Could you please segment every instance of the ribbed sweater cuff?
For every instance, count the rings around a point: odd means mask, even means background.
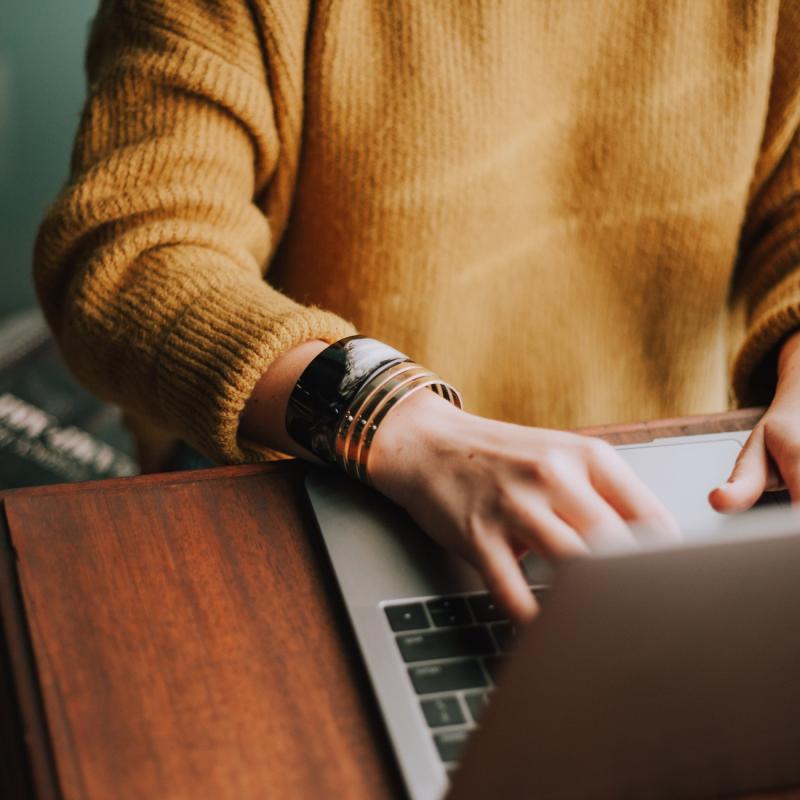
[[[733,387],[740,405],[764,405],[770,402],[775,389],[778,348],[786,337],[800,328],[800,268],[789,274],[770,290],[754,310],[748,333],[735,359],[733,374]]]
[[[274,359],[304,341],[315,339],[332,342],[355,332],[353,326],[333,314],[319,309],[301,306],[263,283],[255,280],[246,282],[232,281],[211,285],[187,307],[166,339],[158,361],[157,382],[160,404],[166,418],[172,422],[183,437],[213,460],[222,463],[237,463],[262,460],[271,455],[273,451],[240,441],[237,435],[241,413],[257,382]]]

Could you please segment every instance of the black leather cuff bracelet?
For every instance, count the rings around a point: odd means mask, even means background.
[[[407,356],[381,342],[364,336],[356,335],[341,340],[329,346],[312,361],[298,380],[288,402],[286,416],[286,430],[295,441],[327,463],[336,463],[336,432],[343,417],[363,385],[372,377],[392,365],[409,361]]]

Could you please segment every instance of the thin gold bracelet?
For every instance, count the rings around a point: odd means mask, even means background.
[[[360,438],[365,420],[363,416],[364,410],[371,405],[374,397],[384,385],[400,376],[412,371],[417,373],[423,369],[414,362],[407,361],[392,365],[374,375],[361,388],[348,408],[345,412],[337,429],[335,440],[335,451],[338,463],[346,472],[350,472],[349,465],[354,442]]]
[[[419,389],[429,388],[438,394],[434,388],[439,384],[440,379],[431,372],[429,378],[420,377],[401,386],[393,393],[386,397],[382,405],[375,409],[374,416],[365,428],[365,432],[356,451],[356,478],[370,485],[368,466],[368,461],[373,439],[381,423],[392,409]]]
[[[343,470],[364,483],[370,484],[368,461],[372,442],[381,422],[398,403],[418,390],[427,388],[458,407],[462,407],[461,395],[434,373],[410,361],[392,365],[374,376],[361,388],[343,417],[336,433],[336,461]]]

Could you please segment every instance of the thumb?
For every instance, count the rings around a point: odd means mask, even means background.
[[[770,466],[765,444],[764,425],[759,425],[752,432],[738,457],[732,472],[726,483],[712,491],[709,496],[709,501],[715,510],[726,513],[746,510],[753,506],[766,489],[770,476]]]

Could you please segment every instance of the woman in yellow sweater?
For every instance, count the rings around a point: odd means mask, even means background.
[[[585,551],[598,537],[626,539],[629,520],[656,519],[671,532],[668,515],[610,449],[555,428],[726,409],[731,384],[740,403],[772,401],[729,482],[711,497],[721,510],[748,508],[768,483],[783,480],[800,500],[800,339],[791,337],[800,320],[800,8],[794,2],[713,3],[525,2],[303,0],[107,0],[96,17],[88,55],[89,95],[74,150],[71,178],[41,227],[34,273],[42,306],[71,366],[88,387],[224,463],[263,458],[275,450],[311,457],[337,445],[348,423],[342,407],[321,427],[322,450],[314,445],[314,396],[304,405],[295,386],[303,373],[319,380],[326,346],[359,330],[411,354],[462,392],[469,414],[431,392],[414,391],[390,409],[370,445],[369,476],[379,489],[406,506],[429,532],[476,563],[499,600],[519,619],[535,612],[514,558],[529,547],[555,558]],[[349,402],[375,378],[377,359],[341,397]],[[357,436],[372,436],[367,416],[352,423]]]

